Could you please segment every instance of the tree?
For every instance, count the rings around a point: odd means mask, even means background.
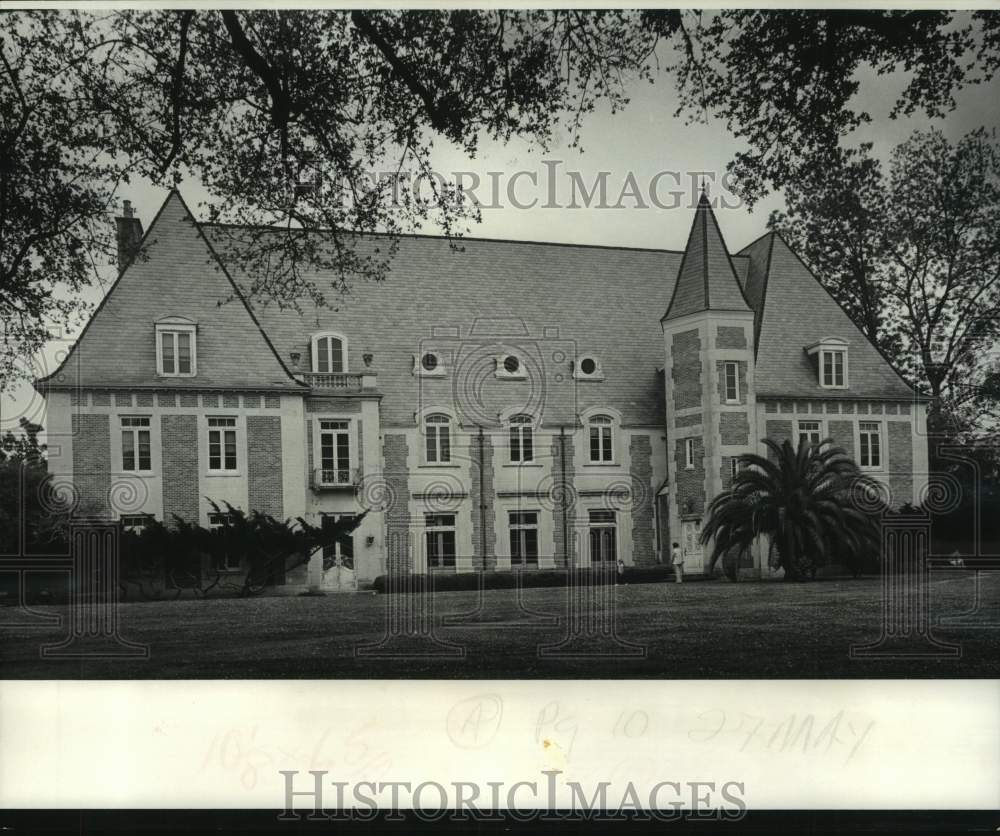
[[[750,148],[729,167],[743,196],[751,201],[787,183],[818,153],[828,151],[871,114],[852,110],[858,71],[902,72],[910,81],[892,112],[947,113],[959,88],[991,76],[1000,56],[996,13],[723,10],[719,12],[530,10],[519,11],[131,10],[96,15],[74,11],[5,13],[0,19],[0,306],[5,312],[0,350],[0,389],[17,370],[16,358],[34,354],[54,328],[71,327],[86,314],[78,293],[101,278],[101,266],[115,257],[109,215],[123,185],[139,177],[163,187],[186,175],[200,181],[212,195],[204,209],[209,220],[276,227],[266,234],[240,233],[238,244],[250,283],[246,293],[257,303],[336,305],[353,281],[385,278],[399,233],[429,221],[455,236],[479,216],[457,184],[430,171],[433,143],[441,139],[473,155],[483,137],[504,141],[517,134],[545,146],[564,131],[577,144],[583,119],[601,102],[614,112],[627,103],[629,85],[666,66],[682,94],[682,111],[692,118],[718,117]],[[358,248],[358,233],[384,232],[375,248]]]
[[[787,212],[774,214],[769,223],[793,244],[859,326],[883,348],[907,377],[934,398],[930,419],[933,430],[961,438],[986,428],[1000,416],[1000,356],[995,349],[1000,336],[1000,148],[995,134],[979,128],[953,144],[938,130],[918,131],[893,151],[888,174],[870,154],[870,146],[835,153],[786,190]]]
[[[725,553],[745,552],[758,537],[765,534],[770,540],[769,564],[784,569],[786,579],[793,580],[812,576],[818,567],[838,561],[857,571],[878,548],[878,530],[869,511],[861,507],[857,499],[873,488],[842,448],[833,446],[830,438],[817,445],[802,441],[796,450],[787,439],[780,445],[772,439],[763,439],[774,459],[751,454],[740,455],[742,469],[737,472],[731,488],[717,495],[710,504],[701,536],[702,545],[713,544],[709,560],[710,569]]]

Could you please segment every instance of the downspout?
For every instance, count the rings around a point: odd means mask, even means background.
[[[565,433],[565,426],[560,426],[560,452],[561,474],[561,483],[562,489],[561,494],[563,538],[564,546],[563,550],[564,564],[567,570],[571,568],[569,561],[568,514],[566,479]]]
[[[486,568],[486,541],[485,512],[486,508],[485,497],[484,450],[484,434],[481,424],[478,429],[479,463],[479,489],[480,503],[479,507],[480,523],[480,538],[482,566],[484,572]]]

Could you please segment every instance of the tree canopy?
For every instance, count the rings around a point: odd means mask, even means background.
[[[161,187],[190,176],[212,195],[204,209],[209,220],[276,225],[284,234],[262,236],[244,253],[252,262],[250,296],[260,302],[333,304],[353,281],[385,277],[398,233],[429,220],[451,235],[478,216],[457,185],[430,171],[431,149],[441,139],[473,155],[484,137],[503,142],[516,134],[546,147],[558,136],[578,144],[583,120],[600,104],[613,112],[626,105],[632,85],[668,74],[681,93],[681,111],[690,118],[719,117],[748,147],[730,165],[748,201],[795,180],[818,154],[830,152],[850,130],[874,117],[855,102],[860,70],[903,74],[908,80],[898,101],[883,103],[893,113],[946,114],[961,87],[987,79],[1000,63],[1000,30],[997,13],[766,10],[676,11],[476,10],[340,11],[318,10],[159,10],[7,12],[0,17],[0,306],[3,310],[0,389],[15,371],[15,358],[37,351],[54,329],[73,325],[83,313],[78,295],[115,256],[110,215],[123,186],[139,177]],[[364,253],[355,247],[357,233],[385,232],[385,246]],[[306,277],[306,264],[323,272],[324,286]],[[371,170],[405,174],[372,182]]]

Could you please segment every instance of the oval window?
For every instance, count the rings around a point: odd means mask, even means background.
[[[595,360],[592,358],[588,357],[581,360],[580,368],[583,373],[587,375],[593,375],[597,367]]]
[[[511,355],[509,355],[504,358],[503,365],[506,372],[511,373],[515,373],[519,370],[520,364],[518,358]]]
[[[436,355],[432,353],[425,353],[421,359],[421,364],[424,370],[429,371],[433,371],[438,366],[438,359]]]

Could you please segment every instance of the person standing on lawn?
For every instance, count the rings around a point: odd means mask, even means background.
[[[672,563],[674,570],[676,583],[683,583],[683,555],[679,545],[675,540],[672,545]]]

